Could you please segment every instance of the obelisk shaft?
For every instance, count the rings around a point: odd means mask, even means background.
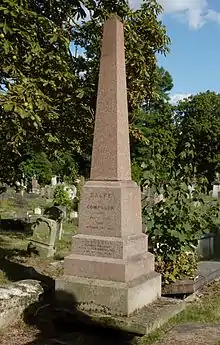
[[[128,117],[127,94],[125,60],[124,35],[123,24],[115,17],[107,21],[104,25],[99,80],[95,125],[94,133],[92,159],[91,173],[90,180],[107,180],[116,181],[131,180],[130,148],[129,141],[129,130]]]

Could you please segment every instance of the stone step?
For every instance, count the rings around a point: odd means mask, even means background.
[[[148,250],[148,244],[147,237],[145,234],[130,236],[122,238],[108,237],[93,236],[89,235],[79,234],[73,237],[72,249],[72,253],[78,255],[90,256],[103,257],[107,257],[115,259],[122,259],[136,255],[144,252]]]
[[[127,282],[131,280],[135,279],[150,272],[154,270],[154,255],[146,251],[145,252],[125,259],[117,259],[98,257],[89,256],[72,254],[66,257],[64,263],[64,274],[66,275],[75,276],[93,279],[109,280],[110,281]]]

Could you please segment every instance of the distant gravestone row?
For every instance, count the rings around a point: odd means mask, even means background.
[[[51,181],[51,185],[47,185],[43,187],[40,186],[37,179],[34,177],[31,182],[31,188],[29,192],[29,193],[39,195],[42,197],[49,199],[52,199],[53,197],[54,191],[56,187],[56,186],[61,184],[64,186],[64,190],[67,191],[68,194],[71,200],[73,200],[76,198],[77,194],[77,189],[75,185],[67,185],[64,183],[60,183],[60,181],[58,181],[56,176],[54,176]]]

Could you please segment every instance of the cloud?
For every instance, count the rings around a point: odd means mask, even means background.
[[[170,98],[170,103],[173,105],[175,105],[180,101],[191,96],[191,94],[187,94],[177,93],[178,94],[171,95]]]
[[[158,3],[162,5],[164,9],[164,14],[169,14],[175,17],[181,21],[187,22],[190,28],[195,30],[200,28],[206,23],[211,21],[220,24],[220,13],[208,7],[208,0],[158,0]],[[138,8],[142,4],[143,0],[130,0],[131,6],[134,8]]]

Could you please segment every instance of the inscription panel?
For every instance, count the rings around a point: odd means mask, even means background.
[[[105,257],[119,258],[123,258],[123,246],[122,242],[113,241],[105,240],[92,239],[88,239],[76,238],[76,236],[73,242],[73,253],[75,254],[92,256]]]
[[[79,223],[79,233],[91,234],[92,235],[115,237],[119,231],[120,221],[120,190],[109,190],[101,191],[97,188],[91,188],[91,187],[84,190],[82,201],[80,206]]]

